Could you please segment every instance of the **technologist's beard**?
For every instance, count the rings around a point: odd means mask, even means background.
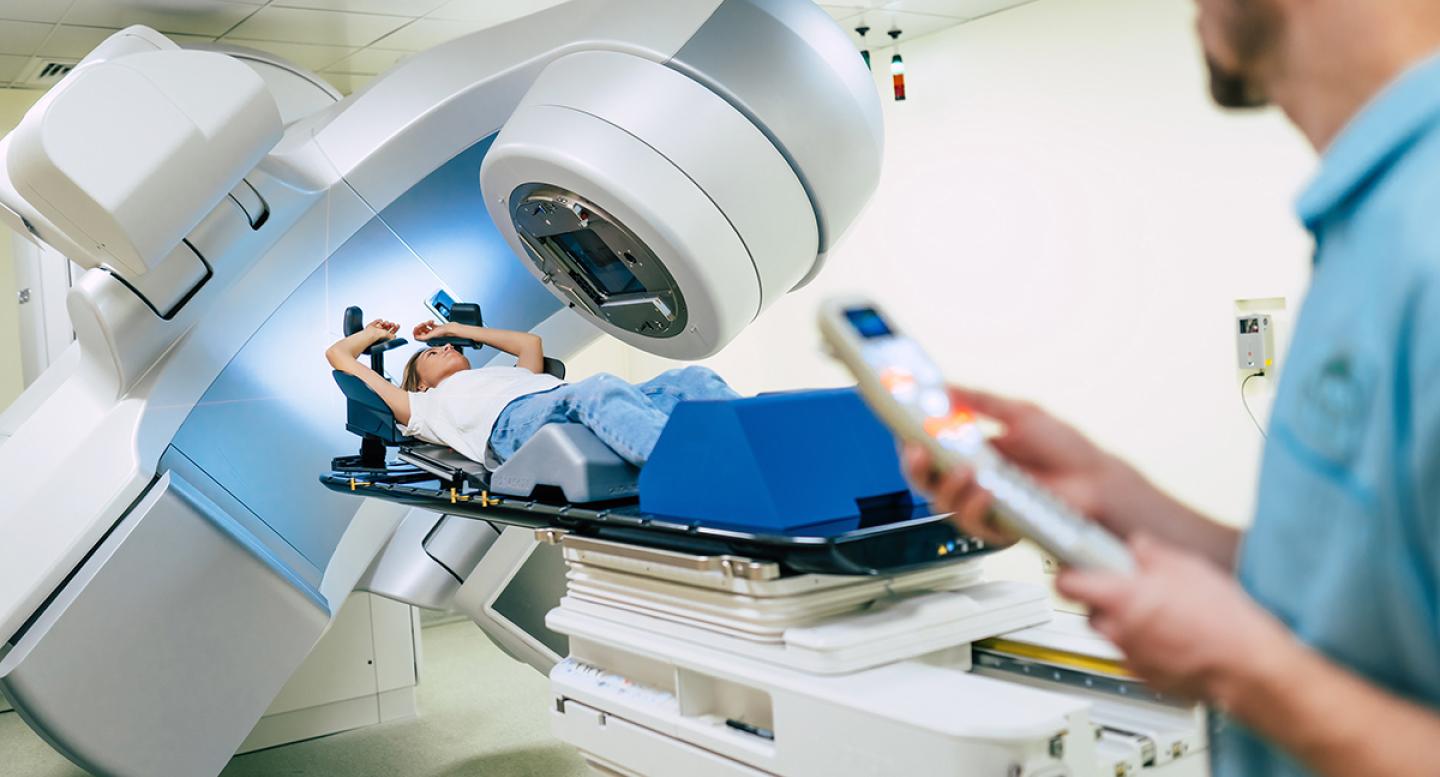
[[[1265,107],[1270,103],[1269,96],[1253,77],[1225,69],[1214,58],[1207,55],[1206,60],[1209,73],[1209,81],[1211,94],[1216,103],[1223,108],[1242,109],[1249,109]]]

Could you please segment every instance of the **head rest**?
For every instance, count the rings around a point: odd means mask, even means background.
[[[451,307],[449,321],[454,323],[475,326],[483,326],[483,321],[479,304],[471,302],[465,303],[454,303]]]
[[[331,374],[347,400],[346,430],[358,435],[377,437],[388,445],[399,445],[408,442],[409,438],[400,433],[395,417],[382,398],[357,377],[334,370]]]

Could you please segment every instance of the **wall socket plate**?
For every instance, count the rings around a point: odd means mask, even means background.
[[[1273,368],[1275,347],[1273,333],[1273,321],[1269,313],[1242,313],[1236,317],[1237,353],[1237,368],[1243,371],[1265,371]]]
[[[1274,371],[1279,360],[1275,341],[1275,332],[1285,314],[1286,302],[1284,297],[1238,299],[1235,300],[1235,316],[1231,330],[1236,340],[1236,368],[1243,374]]]

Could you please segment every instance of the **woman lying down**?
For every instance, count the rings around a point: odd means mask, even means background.
[[[462,352],[449,345],[421,349],[406,362],[400,388],[357,360],[372,345],[395,337],[399,326],[379,318],[360,331],[333,344],[325,354],[332,368],[358,377],[382,398],[402,427],[403,433],[431,443],[447,445],[472,460],[485,463],[487,449],[501,462],[510,457],[545,424],[571,422],[583,424],[625,460],[643,467],[674,407],[683,400],[730,399],[739,396],[715,372],[696,366],[670,371],[636,386],[606,372],[569,384],[543,372],[544,353],[541,338],[531,333],[428,321],[413,328],[414,339],[423,341],[439,337],[465,338],[516,356],[517,365],[473,368]]]

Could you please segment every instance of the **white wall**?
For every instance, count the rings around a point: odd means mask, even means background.
[[[12,246],[12,232],[7,228],[0,225],[0,411],[8,406],[22,390],[19,320]],[[0,136],[6,134],[17,125],[24,114],[43,93],[32,90],[0,89]]]
[[[882,301],[925,342],[955,380],[1028,397],[1067,417],[1189,502],[1227,521],[1249,521],[1261,439],[1240,406],[1234,349],[1234,300],[1285,295],[1294,311],[1308,277],[1310,243],[1293,216],[1292,201],[1315,165],[1311,151],[1278,113],[1241,116],[1220,113],[1209,104],[1190,0],[1043,0],[904,45],[910,100],[895,104],[888,96],[888,72],[876,76],[884,97],[888,133],[884,177],[867,212],[831,256],[828,269],[813,285],[782,300],[709,363],[744,391],[842,384],[849,380],[820,354],[812,315],[826,292],[861,289]],[[610,357],[632,379],[647,378],[671,364],[608,342]],[[1264,403],[1266,391],[1253,383],[1250,392]]]

